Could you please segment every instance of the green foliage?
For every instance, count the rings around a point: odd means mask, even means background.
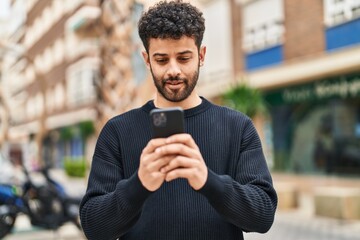
[[[73,130],[73,128],[71,127],[64,127],[60,129],[60,139],[64,141],[68,141],[68,140],[72,139],[73,135],[74,135]]]
[[[86,139],[94,133],[95,133],[95,129],[94,125],[92,121],[83,121],[85,122],[80,122],[78,125],[78,126],[80,130],[81,136],[82,134],[83,139]]]
[[[95,132],[95,128],[93,122],[91,121],[83,121],[85,122],[81,122],[76,125],[64,127],[60,129],[60,137],[63,141],[67,141],[71,140],[75,135],[76,137],[79,133],[83,139],[86,139],[90,136]]]
[[[222,96],[222,100],[225,105],[236,110],[241,112],[245,114],[251,118],[258,114],[266,114],[266,106],[265,101],[261,93],[258,89],[252,88],[245,84],[241,84],[233,88],[227,92]]]
[[[85,158],[83,157],[72,158],[70,157],[65,157],[64,160],[64,164],[65,172],[66,172],[68,176],[75,177],[85,177],[87,168],[87,164]]]

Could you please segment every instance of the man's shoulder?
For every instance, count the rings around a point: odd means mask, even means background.
[[[219,114],[220,118],[221,116],[225,118],[238,120],[240,119],[246,121],[252,120],[248,117],[248,116],[241,112],[227,106],[213,104],[212,108],[215,113],[218,114]]]
[[[138,108],[134,108],[130,110],[128,110],[124,112],[120,113],[112,118],[111,120],[120,120],[128,118],[130,118],[143,114],[144,112],[141,107],[136,107]]]
[[[108,119],[109,120],[105,123],[104,128],[110,129],[114,129],[114,128],[118,129],[131,128],[131,126],[136,126],[140,127],[144,125],[148,120],[149,122],[148,115],[148,114],[144,108],[144,106],[140,107],[137,107],[127,111],[120,113],[119,114]]]

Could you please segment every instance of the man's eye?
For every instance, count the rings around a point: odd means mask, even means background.
[[[178,59],[181,60],[179,61],[185,62],[190,60],[190,57],[183,57]]]
[[[156,62],[161,63],[166,63],[167,61],[167,59],[166,59],[160,58],[162,59],[156,59]]]

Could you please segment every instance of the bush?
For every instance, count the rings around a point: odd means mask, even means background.
[[[266,114],[267,110],[265,101],[260,91],[260,90],[251,87],[243,83],[229,90],[229,91],[222,95],[223,104],[227,105],[229,107],[237,110],[245,114],[251,118],[258,114]]]
[[[64,161],[64,165],[65,171],[66,172],[68,176],[75,177],[85,177],[86,173],[87,167],[86,161],[84,157],[70,158],[72,157],[65,157]]]

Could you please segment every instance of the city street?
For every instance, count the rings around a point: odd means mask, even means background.
[[[275,218],[275,222],[269,232],[265,234],[249,233],[245,233],[245,240],[360,240],[360,220],[356,221],[344,220],[339,220],[331,218],[318,217],[314,216],[312,202],[310,198],[305,196],[300,201],[300,208],[294,210],[282,211],[278,211]],[[32,227],[26,216],[18,216],[13,233],[7,236],[4,240],[85,240],[84,234],[71,224],[67,224],[63,226],[55,232]],[[67,177],[61,169],[51,171],[51,175],[65,186],[67,192],[73,194],[85,192],[86,181],[82,179],[72,178]]]
[[[360,221],[345,221],[328,218],[316,217],[312,215],[306,214],[300,211],[293,211],[289,212],[281,212],[277,213],[274,224],[270,231],[264,235],[253,233],[249,233],[245,234],[245,240],[360,240]]]
[[[269,232],[265,234],[249,233],[245,234],[245,240],[360,240],[360,221],[344,221],[326,218],[314,217],[307,215],[300,211],[290,211],[288,212],[278,212],[273,226]],[[46,231],[39,229],[33,228],[28,224],[26,219],[23,216],[18,223],[14,233],[5,238],[4,240],[49,240],[53,239],[60,240],[81,240],[86,239],[81,232],[78,231],[75,226],[69,224],[64,226],[57,232]]]
[[[44,230],[40,228],[33,227],[30,222],[28,218],[24,215],[20,215],[16,220],[14,230],[13,228],[13,233],[4,238],[4,240],[81,240],[86,239],[81,231],[78,230],[75,225],[70,223],[63,226],[56,232],[52,231]],[[79,196],[84,194],[86,186],[86,181],[81,178],[74,178],[68,177],[62,169],[51,169],[50,172],[51,177],[55,179],[58,182],[64,187],[66,192],[71,196]]]
[[[82,232],[77,229],[75,225],[69,224],[62,226],[59,230],[55,232],[32,227],[28,219],[24,216],[20,216],[17,220],[13,233],[4,238],[4,240],[82,240],[86,239],[82,233]]]
[[[217,238],[211,229],[218,230],[221,240],[226,240],[235,230],[221,226],[239,221],[237,228],[257,231],[251,227],[257,223],[261,231],[274,221],[269,231],[263,234],[252,232],[244,233],[244,240],[360,240],[360,0],[322,0],[317,1],[279,0],[146,0],[140,1],[102,0],[0,0],[0,240],[87,240],[78,214],[82,203],[83,226],[90,238],[108,238],[117,234],[140,235],[147,240],[154,236],[182,233],[185,238]],[[188,139],[179,137],[142,150],[149,139],[159,137],[151,131],[154,125],[177,127],[177,119],[184,123]],[[179,106],[185,114],[173,118],[164,114],[157,118],[151,110]],[[215,177],[207,179],[207,169],[212,170]],[[157,191],[144,200],[146,190]],[[89,193],[83,201],[89,179]],[[183,178],[163,185],[164,177],[166,181]],[[277,196],[277,209],[275,215],[275,189]],[[213,204],[214,209],[205,210]]]

